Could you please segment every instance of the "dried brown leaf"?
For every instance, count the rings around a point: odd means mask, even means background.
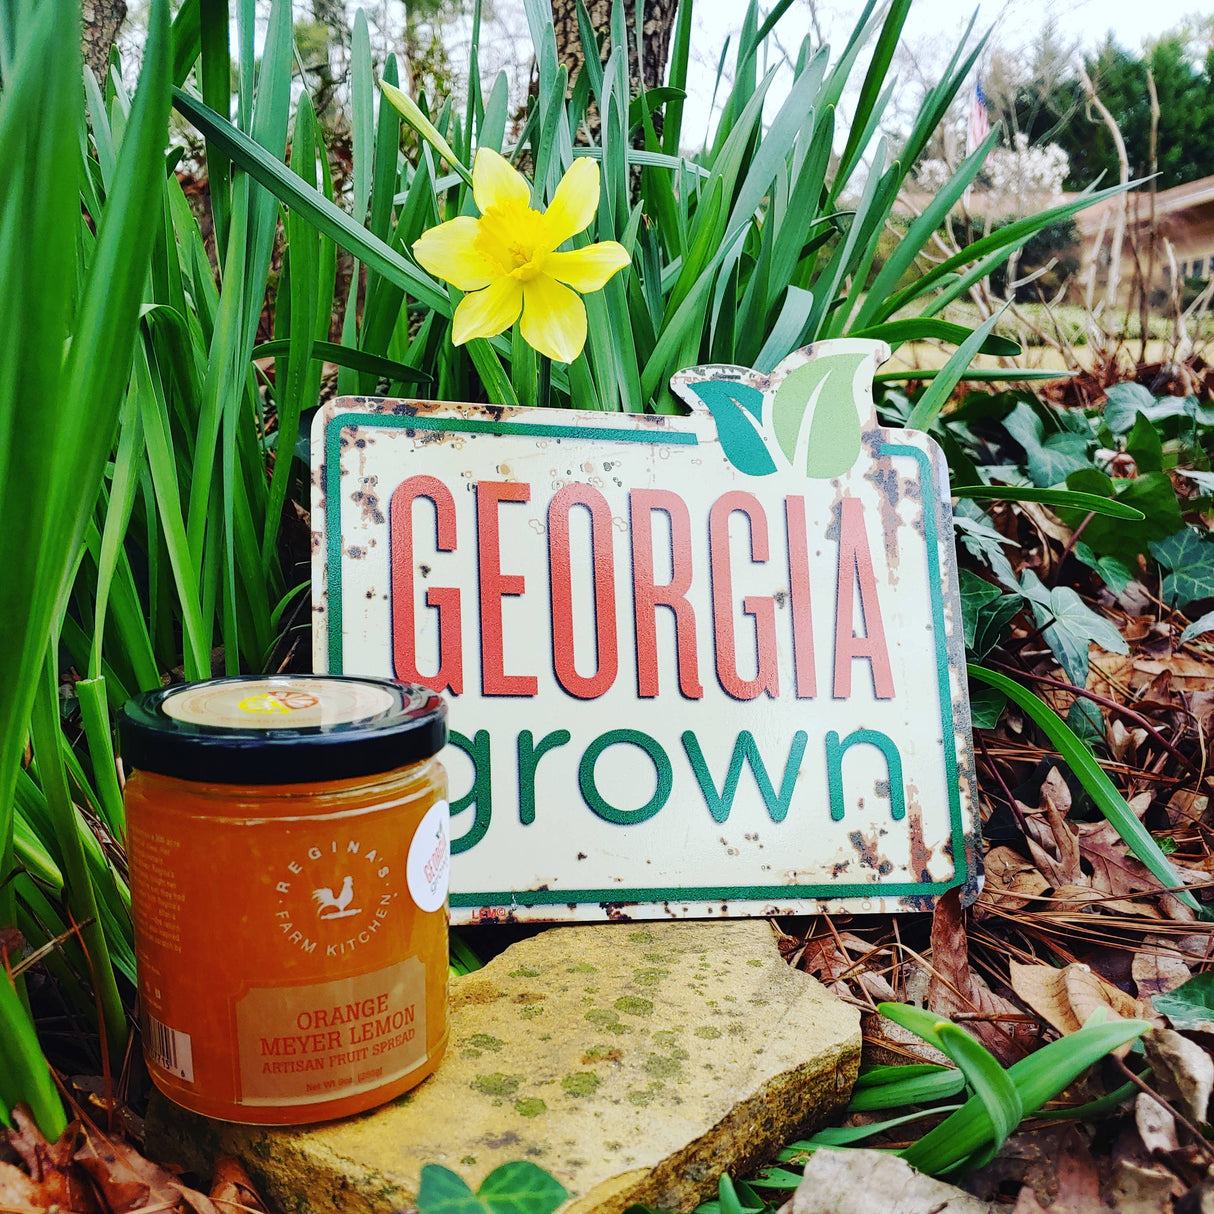
[[[1109,1197],[1118,1214],[1156,1214],[1169,1208],[1169,1199],[1181,1187],[1173,1173],[1161,1163],[1147,1164],[1123,1156],[1115,1159],[1109,1185]]]
[[[1104,893],[1118,897],[1160,889],[1159,883],[1139,860],[1130,855],[1128,849],[1113,825],[1106,821],[1096,823],[1085,823],[1079,827],[1079,848],[1093,870],[1091,878],[1083,882]]]
[[[83,1144],[75,1154],[76,1160],[93,1181],[107,1214],[131,1214],[136,1211],[154,1208],[163,1211],[178,1211],[184,1203],[198,1214],[220,1214],[209,1198],[181,1184],[165,1170],[146,1158],[129,1145],[104,1134],[95,1127],[85,1123]]]
[[[1104,1008],[1118,1018],[1150,1017],[1151,1012],[1134,998],[1092,972],[1088,966],[1076,963],[1060,968],[1044,965],[1027,965],[1012,961],[1010,965],[1010,981],[1015,993],[1047,1022],[1064,1034],[1077,1032],[1097,1008]]]
[[[1172,1029],[1156,1028],[1143,1038],[1147,1058],[1164,1095],[1176,1094],[1186,1114],[1198,1125],[1204,1125],[1211,1095],[1214,1091],[1214,1059],[1195,1041]]]
[[[983,980],[971,972],[968,956],[968,944],[959,892],[954,888],[938,899],[933,915],[931,938],[931,956],[932,974],[927,993],[927,1006],[939,1015],[952,1016],[959,1012],[978,1012],[988,1014],[1020,1014],[1020,1009],[1009,1001],[996,995]],[[1005,1029],[995,1022],[974,1020],[964,1026],[1006,1066],[1022,1057],[1025,1052]]]
[[[1167,806],[1169,824],[1174,827],[1182,823],[1189,822],[1197,823],[1205,821],[1209,803],[1208,796],[1185,789],[1178,789],[1172,794]]]
[[[1027,818],[1028,842],[1033,861],[1051,886],[1089,884],[1080,864],[1080,847],[1077,834],[1064,818],[1071,805],[1070,792],[1055,767],[1051,769],[1041,787],[1040,806],[1045,816],[1034,815]]]
[[[40,1200],[47,1209],[72,1211],[76,1214],[93,1214],[97,1206],[87,1180],[72,1163],[79,1130],[77,1123],[70,1124],[57,1142],[48,1143],[24,1105],[17,1105],[13,1112],[14,1129],[3,1131],[3,1138],[25,1166],[25,1173],[38,1192]]]
[[[209,1196],[220,1214],[241,1214],[248,1211],[258,1211],[264,1214],[267,1209],[240,1160],[226,1155],[217,1161]]]
[[[1191,971],[1179,952],[1168,938],[1157,936],[1145,936],[1140,948],[1135,951],[1132,964],[1132,975],[1140,999],[1147,999],[1156,994],[1167,993],[1179,987],[1191,977]]]
[[[1029,904],[1030,900],[1041,896],[1051,886],[1037,868],[1010,847],[1001,846],[990,849],[984,860],[986,881],[978,902],[979,907],[986,905],[997,906],[1007,910],[1018,910]]]
[[[1120,719],[1115,719],[1107,732],[1107,739],[1111,753],[1116,760],[1129,766],[1136,766],[1138,751],[1149,735],[1144,728],[1128,729]]]
[[[1185,692],[1214,690],[1214,665],[1177,654],[1165,660],[1135,659],[1133,665],[1135,675],[1150,683],[1153,694],[1149,698],[1158,698],[1158,691],[1155,687],[1155,680],[1161,675],[1167,676],[1168,682],[1181,681]]]
[[[1138,1092],[1134,1110],[1135,1124],[1144,1146],[1151,1155],[1178,1150],[1180,1146],[1175,1119],[1169,1111],[1150,1095],[1144,1092]]]
[[[842,977],[852,966],[852,962],[843,953],[833,936],[828,934],[807,941],[799,966],[807,973],[817,978],[834,993],[847,995],[851,993]]]
[[[49,1209],[58,1202],[46,1193],[42,1185],[34,1181],[21,1169],[12,1164],[0,1162],[0,1209],[18,1214],[23,1214],[27,1211],[36,1214]]]
[[[1100,650],[1093,650],[1090,656],[1088,677],[1086,681],[1086,688],[1094,693],[1117,702],[1124,702],[1133,674],[1133,658],[1128,655],[1116,655]]]
[[[1022,1214],[1037,1214],[1048,1210],[1052,1214],[1108,1214],[1108,1209],[1101,1200],[1097,1168],[1087,1141],[1074,1125],[1014,1135],[994,1162],[972,1179],[971,1183],[985,1179],[979,1190],[985,1195],[993,1182],[1000,1181],[998,1192],[1005,1192],[1013,1182],[1021,1185],[1014,1210]]]

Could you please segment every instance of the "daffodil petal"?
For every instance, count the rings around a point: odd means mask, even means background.
[[[616,241],[606,241],[593,244],[577,250],[550,253],[545,262],[545,272],[579,292],[584,293],[600,290],[617,271],[629,265],[631,260],[625,248]]]
[[[532,191],[523,176],[514,169],[505,158],[488,147],[478,150],[473,167],[473,187],[474,199],[483,215],[490,207],[516,205],[529,206]]]
[[[540,275],[523,285],[524,303],[521,324],[521,336],[537,351],[556,361],[571,363],[583,349],[587,334],[587,319],[584,305],[576,293],[546,275]]]
[[[577,157],[562,178],[544,215],[548,247],[553,250],[572,236],[584,230],[594,218],[600,199],[600,173],[598,163],[589,157]]]
[[[474,246],[480,222],[471,216],[460,216],[428,230],[413,244],[414,255],[425,270],[464,291],[474,291],[489,285],[495,275],[495,269]]]
[[[493,337],[512,325],[518,317],[523,304],[523,288],[517,280],[507,276],[497,279],[484,289],[465,296],[457,307],[453,318],[452,339],[454,345],[459,346],[472,339]]]

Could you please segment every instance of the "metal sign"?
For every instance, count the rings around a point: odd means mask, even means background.
[[[645,416],[343,397],[320,409],[313,428],[314,652],[317,671],[391,676],[431,686],[449,696],[452,744],[443,755],[451,776],[453,922],[918,910],[955,885],[972,899],[978,880],[970,722],[946,463],[924,433],[879,429],[870,388],[874,369],[889,352],[881,343],[847,339],[798,350],[768,376],[732,366],[681,371],[672,387],[692,407],[689,417]]]

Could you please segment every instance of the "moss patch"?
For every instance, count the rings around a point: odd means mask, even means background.
[[[654,967],[634,970],[634,981],[640,986],[656,986],[670,974],[668,970]]]
[[[571,1096],[580,1097],[593,1095],[600,1085],[601,1081],[594,1072],[576,1072],[565,1076],[561,1081],[561,1086],[564,1091]]]
[[[646,1061],[644,1068],[647,1074],[657,1079],[680,1078],[683,1070],[680,1060],[651,1053]]]
[[[536,1097],[529,1097],[517,1100],[514,1106],[515,1112],[524,1117],[531,1118],[541,1115],[547,1111],[547,1106],[544,1100]]]
[[[508,1075],[498,1072],[476,1075],[470,1085],[473,1089],[487,1096],[500,1097],[512,1096],[518,1089],[522,1081],[522,1076],[514,1075]]]
[[[650,1016],[653,1012],[653,1004],[650,1000],[636,996],[623,996],[615,1001],[614,1008],[620,1012],[635,1016]]]
[[[603,1031],[619,1034],[633,1032],[633,1027],[620,1021],[619,1013],[615,1009],[590,1009],[585,1015],[586,1020]]]
[[[466,1042],[468,1046],[483,1050],[487,1050],[496,1052],[502,1050],[504,1044],[498,1037],[483,1033],[477,1033],[470,1036]]]

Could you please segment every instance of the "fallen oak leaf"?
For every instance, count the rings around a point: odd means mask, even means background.
[[[1010,982],[1017,996],[1053,1027],[1065,1035],[1078,1031],[1096,1010],[1100,1008],[1120,1019],[1153,1018],[1148,1004],[1143,1004],[1100,977],[1083,963],[1074,963],[1061,968],[1044,965],[1030,965],[1012,961],[1010,965]]]
[[[994,993],[981,978],[972,973],[968,958],[968,943],[960,901],[960,891],[954,888],[939,898],[933,913],[931,937],[931,976],[928,986],[926,1004],[932,1011],[945,1016],[973,1012],[1021,1017],[1020,1009]],[[1016,1041],[1017,1027],[1009,1032],[993,1021],[973,1020],[966,1023],[964,1027],[1006,1066],[1018,1060],[1027,1052]],[[1027,1034],[1032,1027],[1019,1024],[1019,1031]]]
[[[1020,910],[1051,887],[1038,869],[1012,848],[1000,845],[989,851],[984,860],[986,880],[977,904],[981,908],[985,904],[1008,910]]]

